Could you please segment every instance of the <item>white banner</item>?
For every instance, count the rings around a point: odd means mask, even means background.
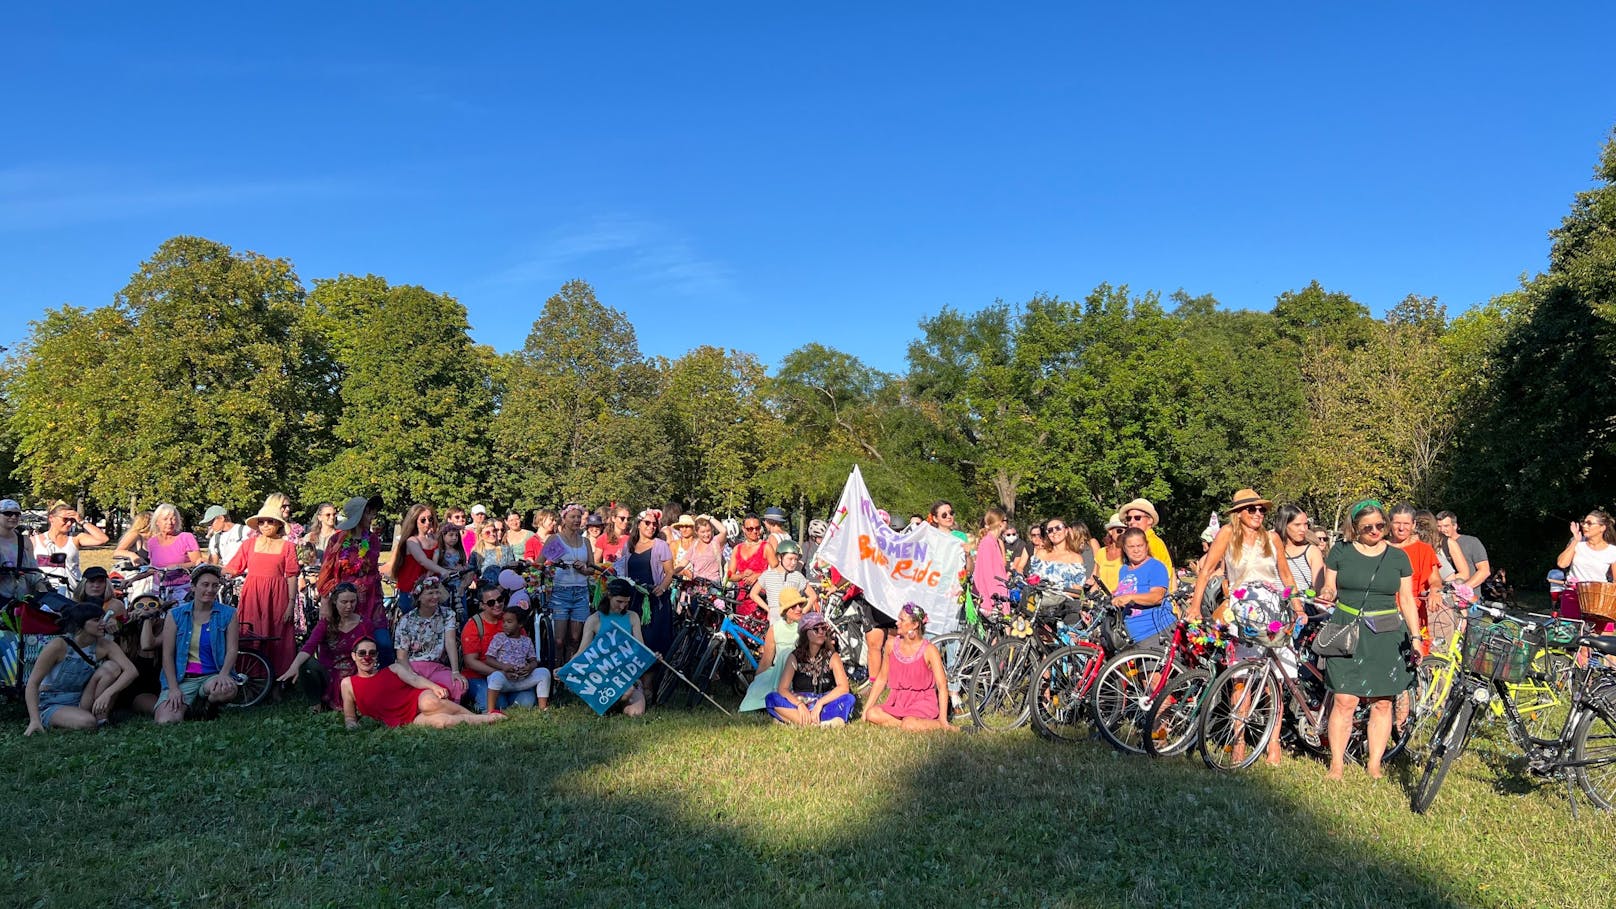
[[[834,567],[844,578],[862,589],[864,597],[876,608],[895,619],[904,604],[914,602],[928,613],[927,633],[933,635],[954,631],[958,626],[959,602],[965,558],[963,541],[924,522],[899,533],[880,518],[858,467],[854,467],[815,559]]]

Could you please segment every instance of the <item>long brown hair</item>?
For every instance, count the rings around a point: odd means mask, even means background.
[[[419,517],[424,513],[432,511],[432,506],[421,503],[414,503],[406,512],[398,532],[395,536],[395,544],[389,560],[388,573],[396,579],[399,571],[404,566],[408,540],[419,536],[418,523]]]

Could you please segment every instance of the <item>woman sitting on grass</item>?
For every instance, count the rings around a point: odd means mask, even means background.
[[[584,622],[582,636],[578,651],[583,652],[598,634],[604,633],[614,627],[643,643],[640,614],[627,611],[635,590],[626,579],[615,577],[608,580],[602,610],[593,614]],[[641,682],[636,682],[619,702],[626,716],[640,716],[645,712],[646,704]]]
[[[784,660],[776,690],[766,696],[767,709],[779,722],[802,726],[841,726],[850,720],[855,703],[842,659],[838,653],[831,625],[822,612],[804,614],[798,625],[798,638],[794,649]]]
[[[461,672],[457,620],[444,605],[448,595],[441,578],[433,573],[420,576],[413,590],[414,608],[400,617],[393,634],[397,661],[404,663],[416,673],[447,689],[450,699],[458,702],[467,690],[468,682]]]
[[[276,681],[287,682],[297,679],[306,694],[318,704],[315,710],[334,709],[341,704],[341,680],[357,671],[350,654],[360,638],[373,637],[373,627],[358,614],[360,591],[354,583],[342,582],[334,587],[322,610],[322,615],[292,664]]]
[[[45,644],[29,676],[25,695],[29,716],[25,736],[48,730],[94,730],[105,722],[118,692],[133,682],[137,674],[133,665],[115,642],[103,632],[101,606],[77,602],[66,610],[61,620],[62,633]]]
[[[413,725],[441,728],[462,724],[488,724],[504,719],[504,714],[477,715],[447,698],[447,690],[414,672],[401,660],[384,669],[379,664],[380,647],[374,639],[367,636],[360,639],[350,652],[357,671],[340,682],[342,705],[346,729],[357,729],[360,715],[374,719],[390,727]]]
[[[872,685],[864,714],[865,720],[876,725],[901,728],[907,731],[957,730],[948,720],[949,694],[945,672],[939,651],[923,635],[927,615],[918,604],[908,603],[902,609],[897,620],[897,637],[889,645],[879,674]],[[884,689],[891,694],[884,705],[879,702]]]
[[[159,724],[176,723],[187,718],[188,702],[199,706],[194,716],[212,718],[220,706],[233,700],[239,691],[233,675],[239,648],[240,625],[234,609],[216,600],[222,585],[222,571],[217,565],[203,564],[192,571],[189,578],[193,599],[181,603],[170,611],[163,629],[161,679],[163,698],[155,707],[154,718]]]

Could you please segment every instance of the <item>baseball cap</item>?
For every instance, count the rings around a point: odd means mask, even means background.
[[[485,506],[481,504],[474,504],[469,512],[474,515],[479,514],[487,515],[487,510]]]
[[[227,509],[221,505],[211,505],[205,512],[202,520],[202,524],[206,525],[218,518],[226,516],[228,513]]]

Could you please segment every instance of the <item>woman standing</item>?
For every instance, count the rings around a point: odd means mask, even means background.
[[[906,731],[957,730],[948,720],[949,690],[941,656],[934,645],[923,637],[927,614],[918,604],[908,603],[903,606],[897,619],[897,637],[890,642],[879,674],[872,684],[864,713],[864,720],[879,726],[900,728]],[[889,696],[884,704],[878,703],[884,690]]]
[[[779,565],[773,544],[762,536],[763,527],[761,519],[755,514],[749,513],[742,520],[741,529],[745,539],[736,544],[731,555],[730,579],[749,591],[766,570]]]
[[[343,506],[337,526],[339,532],[328,543],[316,587],[322,599],[329,599],[332,591],[340,584],[351,584],[357,594],[356,613],[374,632],[382,646],[382,661],[390,664],[393,651],[390,628],[386,616],[379,565],[381,541],[371,529],[372,522],[383,505],[379,496],[350,498]],[[347,660],[351,642],[344,641],[340,659]],[[331,693],[335,704],[335,686]]]
[[[146,543],[152,566],[157,572],[157,584],[160,595],[174,603],[187,598],[191,585],[189,570],[201,563],[201,549],[192,533],[181,531],[181,520],[177,507],[165,502],[152,511],[154,532]]]
[[[1351,655],[1325,658],[1326,681],[1334,694],[1328,725],[1331,759],[1328,779],[1342,780],[1346,746],[1359,700],[1371,702],[1368,735],[1367,773],[1374,779],[1383,776],[1381,761],[1392,730],[1394,700],[1414,682],[1410,667],[1419,661],[1419,651],[1411,645],[1410,629],[1417,627],[1419,619],[1413,597],[1411,564],[1407,555],[1385,541],[1388,519],[1379,501],[1365,500],[1350,509],[1347,538],[1332,548],[1325,561],[1325,577],[1319,601],[1337,605],[1328,622],[1334,626],[1359,623],[1358,641]]]
[[[630,526],[631,512],[626,506],[616,506],[612,511],[611,520],[606,522],[603,535],[593,542],[602,568],[608,569],[618,561],[628,541],[635,536]]]
[[[856,702],[829,622],[821,612],[812,612],[801,616],[799,637],[780,670],[777,687],[766,696],[767,710],[778,722],[802,726],[840,726],[850,721]]]
[[[285,522],[279,511],[266,509],[244,523],[258,534],[239,547],[225,571],[231,577],[246,575],[238,606],[241,619],[254,633],[275,639],[262,644],[263,653],[269,658],[273,672],[278,675],[290,667],[296,647],[292,624],[300,567],[296,557],[296,546],[283,536]]]
[[[1436,551],[1418,536],[1414,509],[1406,504],[1391,508],[1389,520],[1389,543],[1409,556],[1412,571],[1411,580],[1419,618],[1419,644],[1422,655],[1429,655],[1432,638],[1429,611],[1429,599],[1432,592],[1439,592],[1443,589]]]
[[[1559,567],[1566,570],[1566,578],[1570,583],[1558,599],[1559,616],[1579,620],[1582,614],[1576,591],[1577,584],[1610,582],[1613,578],[1612,566],[1616,564],[1616,531],[1611,525],[1611,516],[1603,510],[1594,509],[1579,523],[1572,523],[1569,541],[1556,560]]]
[[[1276,522],[1280,529],[1284,556],[1298,591],[1316,591],[1322,578],[1324,558],[1318,547],[1313,543],[1309,516],[1297,506],[1288,504],[1279,507]]]
[[[1029,575],[1054,582],[1067,597],[1080,597],[1095,568],[1095,557],[1087,544],[1089,539],[1086,527],[1081,524],[1069,525],[1061,519],[1050,519],[1043,525],[1043,536],[1048,545],[1046,549],[1033,555],[1029,567]]]
[[[548,509],[540,509],[533,512],[532,517],[534,531],[523,546],[523,559],[530,563],[540,562],[543,549],[551,536],[555,533],[558,523],[556,514]]]
[[[724,532],[720,523],[709,515],[702,515],[695,520],[695,541],[688,553],[686,576],[716,582],[722,581],[724,574]]]
[[[541,553],[544,562],[555,566],[550,598],[557,660],[562,663],[569,661],[579,648],[585,623],[590,615],[589,579],[595,571],[592,549],[581,528],[584,512],[581,506],[569,505],[562,511],[559,529],[547,541]]]
[[[153,513],[149,511],[142,511],[135,514],[128,529],[117,542],[114,553],[114,558],[125,558],[136,568],[149,564],[150,559],[146,541],[153,531]]]
[[[469,555],[470,565],[473,572],[486,583],[496,584],[501,571],[521,561],[517,549],[506,542],[506,527],[496,520],[486,521],[478,534],[476,546]]]
[[[406,665],[416,673],[447,690],[450,700],[458,702],[466,692],[468,683],[461,671],[456,617],[445,608],[446,592],[442,580],[436,574],[427,574],[419,578],[412,591],[415,608],[401,616],[394,630],[394,643],[397,662]]]
[[[1007,520],[1007,513],[999,506],[991,506],[984,512],[980,537],[973,566],[971,579],[980,611],[1004,614],[1008,609],[1008,590],[1005,574],[1007,559],[1002,539]]]
[[[1104,545],[1095,554],[1097,578],[1107,591],[1115,591],[1124,559],[1120,538],[1127,528],[1119,515],[1114,514],[1106,521]]]
[[[672,607],[667,593],[673,579],[671,550],[659,534],[659,513],[648,509],[638,516],[635,535],[624,547],[615,567],[616,575],[630,579],[651,592],[651,620],[645,635],[645,644],[656,653],[663,653],[672,640]],[[631,608],[643,609],[641,602],[635,602]],[[643,596],[636,591],[635,601],[643,600]]]
[[[418,503],[411,506],[406,513],[389,560],[388,572],[394,579],[398,592],[397,609],[402,616],[413,609],[413,595],[419,581],[425,576],[431,576],[441,580],[450,576],[451,570],[437,560],[441,544],[435,516],[431,506]]]
[[[338,513],[335,505],[329,502],[323,502],[315,509],[313,525],[296,543],[311,554],[308,563],[317,566],[322,562],[325,552],[331,540],[340,532],[337,528]]]
[[[296,545],[300,542],[306,530],[304,526],[292,521],[292,503],[287,495],[280,493],[271,493],[265,500],[259,514],[272,514],[280,518],[283,528],[283,538]]]

